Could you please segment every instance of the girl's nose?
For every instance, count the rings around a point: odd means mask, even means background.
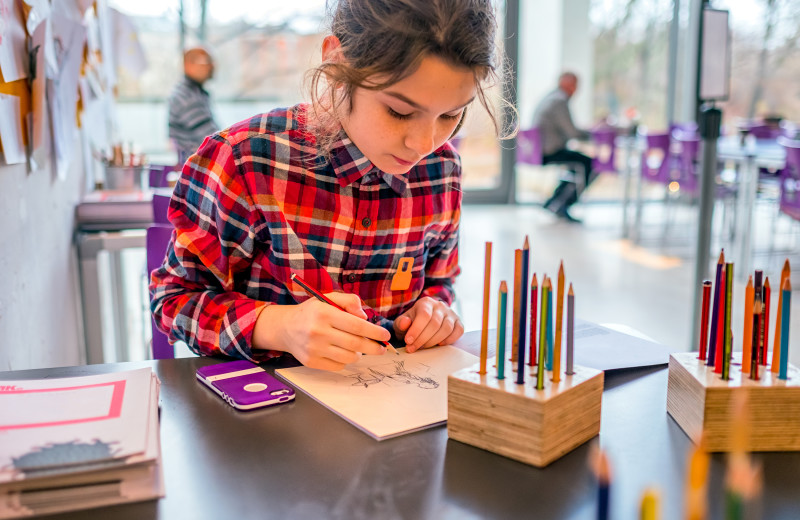
[[[423,157],[431,153],[434,148],[435,132],[435,128],[434,124],[427,122],[420,122],[420,124],[414,125],[409,129],[405,139],[405,145],[416,153],[421,157]]]

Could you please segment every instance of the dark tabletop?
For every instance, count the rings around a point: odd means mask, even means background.
[[[542,470],[448,439],[445,426],[377,442],[299,391],[294,402],[250,412],[237,412],[195,379],[196,368],[221,361],[203,357],[182,359],[96,365],[0,373],[0,379],[15,379],[78,376],[152,366],[161,380],[161,443],[167,496],[161,500],[59,515],[62,519],[219,519],[308,518],[381,519],[502,518],[591,519],[595,517],[596,485],[587,464],[589,444],[583,445]],[[682,518],[685,475],[691,442],[666,412],[666,367],[606,372],[600,440],[612,463],[611,519],[637,519],[641,494],[649,485],[660,489],[663,520]],[[765,493],[760,506],[764,519],[800,519],[800,453],[768,453],[754,455],[763,464]],[[712,518],[722,518],[722,491],[725,457],[718,454],[712,457],[710,488]]]

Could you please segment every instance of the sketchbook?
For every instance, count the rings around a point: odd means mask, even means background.
[[[161,465],[158,414],[159,381],[150,368],[107,374],[59,379],[0,381],[0,519],[46,514],[152,499],[164,495]]]
[[[447,376],[451,373],[476,363],[477,357],[453,346],[442,346],[423,350],[409,354],[403,349],[398,349],[399,357],[388,353],[381,356],[362,356],[358,362],[350,365],[338,372],[330,372],[304,367],[298,367],[275,370],[277,374],[349,422],[377,440],[381,440],[416,431],[445,423],[447,418]]]

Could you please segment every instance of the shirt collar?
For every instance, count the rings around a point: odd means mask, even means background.
[[[331,162],[336,176],[340,185],[346,187],[359,180],[372,171],[380,178],[399,196],[406,191],[408,181],[405,175],[391,175],[380,170],[366,157],[342,130],[338,139],[331,148]]]

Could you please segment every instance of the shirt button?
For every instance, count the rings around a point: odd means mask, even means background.
[[[361,222],[363,227],[365,228],[369,228],[371,224],[371,219],[367,217],[365,217]]]
[[[346,278],[349,283],[353,283],[357,280],[358,276],[356,274],[352,273],[346,276],[348,277]]]

